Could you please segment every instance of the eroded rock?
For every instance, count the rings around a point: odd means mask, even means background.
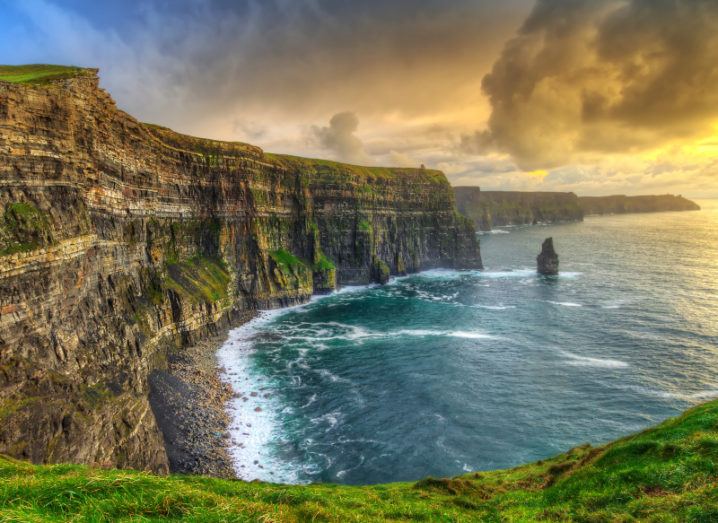
[[[557,275],[559,272],[559,258],[557,253],[555,252],[552,238],[547,238],[543,243],[541,252],[537,257],[537,270],[540,275]]]

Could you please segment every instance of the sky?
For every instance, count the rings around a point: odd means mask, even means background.
[[[0,64],[55,63],[100,68],[101,85],[111,93],[120,107],[141,120],[164,125],[191,135],[253,143],[269,151],[373,165],[433,167],[444,171],[453,185],[476,185],[488,190],[571,190],[583,195],[676,193],[692,197],[718,197],[718,0],[171,0],[0,0]]]

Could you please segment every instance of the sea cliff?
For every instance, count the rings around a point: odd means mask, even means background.
[[[478,187],[454,187],[458,210],[472,220],[478,229],[488,231],[497,226],[518,225],[579,221],[583,220],[583,213],[577,196],[573,193],[547,192],[493,191],[483,191]]]
[[[483,191],[478,187],[455,187],[456,203],[459,211],[473,221],[478,230],[487,231],[499,226],[570,222],[582,221],[585,215],[621,214],[636,213],[701,210],[698,205],[682,196],[662,195],[580,197],[573,193],[555,192],[487,191]]]
[[[442,173],[433,170],[368,168],[266,153],[256,146],[188,137],[161,127],[145,125],[118,109],[110,96],[98,86],[97,71],[73,69],[29,81],[0,82],[0,452],[37,463],[72,462],[166,472],[169,464],[162,434],[148,399],[150,374],[166,368],[171,356],[245,318],[247,311],[304,302],[314,293],[329,292],[338,285],[381,281],[391,274],[402,274],[435,267],[478,268],[482,264],[473,225],[455,210],[453,191]]]
[[[673,211],[686,211],[701,210],[696,203],[681,196],[667,194],[662,195],[627,196],[623,195],[596,197],[579,197],[579,203],[585,215],[621,214],[632,213],[664,212]]]

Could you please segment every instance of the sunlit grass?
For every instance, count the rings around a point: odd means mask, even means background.
[[[322,484],[303,486],[289,486],[184,476],[160,477],[133,471],[101,470],[73,465],[36,466],[0,457],[0,521],[147,521],[176,520],[217,522],[224,521],[536,521],[718,521],[718,402],[711,402],[650,430],[596,449],[585,445],[551,459],[508,470],[476,473],[449,479],[425,479],[418,482],[357,487]]]
[[[0,66],[0,81],[15,83],[35,83],[64,78],[69,78],[87,74],[92,70],[70,66],[66,66],[42,64],[33,64],[31,65],[7,66],[8,65]]]

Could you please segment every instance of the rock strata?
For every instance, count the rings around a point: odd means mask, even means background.
[[[330,292],[336,285],[369,283],[389,276],[438,267],[481,268],[480,253],[472,224],[456,212],[453,191],[442,173],[428,169],[369,168],[270,154],[250,145],[193,138],[160,127],[143,124],[117,109],[111,97],[99,87],[95,70],[81,74],[35,84],[0,83],[0,452],[36,462],[74,462],[166,472],[172,463],[165,443],[169,440],[149,403],[150,376],[159,376],[156,390],[169,390],[177,400],[197,394],[182,367],[188,360],[182,352],[244,320],[247,311],[305,302],[314,292]],[[206,432],[215,432],[222,420],[208,424]],[[153,404],[162,411],[162,399]]]
[[[537,258],[537,272],[542,275],[557,275],[559,272],[559,258],[554,249],[552,238],[548,238],[543,242],[541,251]]]

